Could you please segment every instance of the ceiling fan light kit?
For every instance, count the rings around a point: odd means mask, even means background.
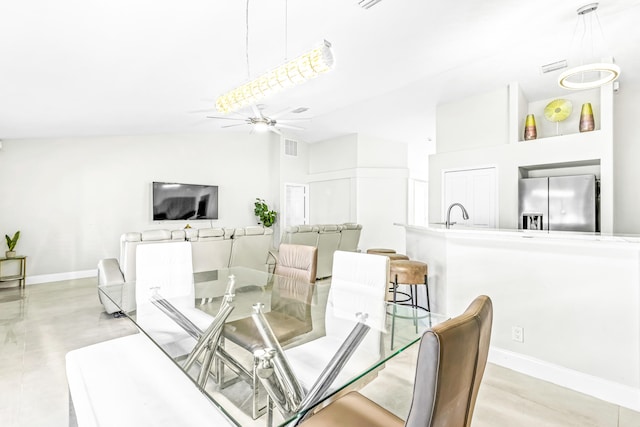
[[[596,61],[590,62],[585,64],[585,55],[583,54],[579,65],[570,68],[561,73],[558,78],[558,83],[560,87],[571,90],[581,90],[597,88],[611,82],[615,81],[619,76],[621,72],[620,67],[612,62]],[[574,31],[574,40],[578,36],[580,41],[590,40],[590,52],[593,53],[595,44],[593,31],[594,21],[601,35],[602,31],[597,14],[598,3],[592,3],[581,7],[577,10],[578,18],[576,29],[581,25],[581,34],[577,35]],[[589,23],[585,22],[588,15]]]
[[[305,82],[334,68],[334,59],[330,43],[325,40],[321,45],[302,55],[281,65],[274,69],[218,97],[216,101],[216,108],[221,113],[226,114],[256,103],[267,96],[277,92],[282,89]]]

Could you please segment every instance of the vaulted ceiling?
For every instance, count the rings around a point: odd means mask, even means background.
[[[193,112],[210,108],[213,115],[216,96],[306,51],[326,39],[332,43],[336,69],[302,85],[284,91],[263,100],[266,113],[294,107],[309,107],[302,115],[314,118],[290,136],[311,142],[355,132],[410,142],[435,137],[435,105],[519,81],[528,97],[536,99],[563,95],[555,81],[559,72],[542,75],[539,66],[567,58],[576,22],[576,11],[585,1],[540,0],[528,2],[508,0],[384,0],[366,11],[357,5],[357,0],[252,0],[248,2],[248,39],[246,22],[247,0],[188,0],[181,2],[162,0],[25,0],[4,2],[0,9],[0,139],[209,132],[229,123],[205,118],[208,112]],[[622,68],[621,87],[640,84],[640,0],[603,0],[598,11],[608,51]],[[224,132],[248,132],[241,125]]]

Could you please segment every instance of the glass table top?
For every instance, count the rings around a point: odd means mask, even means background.
[[[445,316],[382,301],[377,296],[374,300],[356,284],[336,286],[320,283],[313,285],[265,272],[242,267],[234,267],[220,270],[193,273],[193,283],[186,286],[161,285],[157,287],[131,283],[98,287],[107,298],[117,292],[136,301],[137,307],[125,313],[194,383],[216,407],[223,411],[235,425],[267,425],[267,416],[254,420],[253,371],[263,369],[258,377],[264,377],[264,372],[278,371],[270,378],[281,388],[293,387],[292,401],[274,399],[273,425],[285,425],[302,416],[312,407],[342,390],[352,386],[384,367],[384,363],[417,342],[426,329],[445,320]],[[335,378],[324,381],[325,388],[319,390],[317,380],[328,365],[335,367]],[[267,404],[267,393],[262,387],[254,406],[262,410]],[[352,353],[337,361],[338,367],[329,363],[340,349]],[[344,341],[356,334],[358,339],[347,346]],[[260,331],[261,325],[268,324],[268,331]],[[228,290],[230,279],[234,283],[233,290]]]

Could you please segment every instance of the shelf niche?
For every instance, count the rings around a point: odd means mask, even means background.
[[[511,143],[529,143],[534,141],[579,134],[579,122],[583,103],[591,102],[595,124],[595,128],[593,132],[597,132],[612,121],[612,112],[606,102],[603,106],[603,91],[611,89],[601,88],[566,93],[550,98],[539,100],[529,100],[521,89],[518,83],[510,83],[509,88],[509,102],[510,118],[509,122],[510,130],[509,135]],[[549,103],[557,99],[566,99],[572,103],[572,112],[566,120],[556,123],[545,119],[544,110]],[[524,141],[524,129],[525,119],[528,114],[534,114],[536,123],[537,139],[528,141]]]

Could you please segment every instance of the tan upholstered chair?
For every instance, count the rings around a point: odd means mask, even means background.
[[[316,279],[317,261],[317,247],[282,243],[279,247],[274,274],[281,276],[289,277],[309,283],[315,283]]]
[[[312,330],[311,304],[316,276],[317,260],[317,248],[311,246],[287,244],[281,244],[276,261],[274,284],[271,296],[270,310],[264,314],[279,343],[284,345],[296,338]],[[251,317],[246,317],[225,324],[223,334],[225,338],[252,353],[258,348],[263,346],[263,342]],[[257,407],[257,401],[256,397],[258,382],[255,371],[256,365],[254,362],[253,382],[254,392],[252,415],[254,419],[261,415],[264,411]]]
[[[424,334],[420,343],[412,403],[406,423],[402,420],[357,392],[352,392],[340,398],[301,424],[304,427],[337,426],[364,427],[392,427],[396,426],[417,427],[470,427],[476,399],[487,361],[493,313],[491,299],[486,296],[478,296],[463,314],[433,327]]]
[[[275,270],[275,277],[272,291],[269,311],[264,314],[280,344],[284,345],[294,338],[312,330],[310,306],[314,288],[309,285],[315,283],[315,278],[317,262],[317,248],[309,246],[281,244]],[[224,324],[224,337],[245,349],[252,352],[258,347],[264,345],[251,317],[247,317]]]

